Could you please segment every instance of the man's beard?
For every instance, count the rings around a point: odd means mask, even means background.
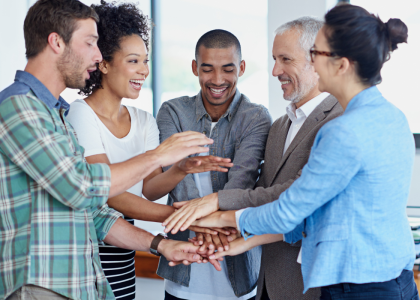
[[[313,72],[311,68],[311,64],[307,63],[301,73],[301,77],[296,79],[299,81],[294,84],[295,90],[288,96],[284,96],[284,99],[287,100],[291,101],[293,103],[298,103],[316,86],[318,79],[317,77],[313,75]]]
[[[70,46],[67,46],[62,56],[58,62],[57,67],[67,88],[82,89],[86,86],[86,81],[83,75],[85,69],[82,68],[83,63],[83,59],[75,54],[71,49]]]

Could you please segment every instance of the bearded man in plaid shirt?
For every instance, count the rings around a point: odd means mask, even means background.
[[[98,37],[96,27],[97,15],[93,10],[76,0],[39,0],[29,10],[24,24],[27,64],[25,71],[17,71],[14,83],[0,93],[0,299],[115,299],[112,291],[102,271],[99,259],[97,242],[101,240],[122,248],[147,251],[154,239],[153,249],[162,254],[169,260],[187,263],[201,260],[200,256],[194,252],[199,248],[184,242],[156,239],[153,235],[133,226],[122,219],[121,214],[106,206],[107,199],[125,191],[159,167],[170,165],[191,154],[209,151],[204,147],[199,147],[213,142],[200,133],[189,132],[175,135],[155,149],[119,164],[87,164],[83,155],[84,150],[78,143],[74,130],[65,118],[69,106],[59,95],[66,87],[82,89],[90,73],[103,58],[96,44]]]

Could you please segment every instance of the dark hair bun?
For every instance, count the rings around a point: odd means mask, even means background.
[[[391,49],[389,50],[393,51],[398,48],[397,45],[401,43],[407,43],[408,33],[408,29],[406,25],[399,19],[389,19],[387,23],[385,23],[387,29],[390,42]]]
[[[357,73],[361,81],[369,85],[376,85],[382,81],[381,72],[382,67],[385,62],[390,59],[390,52],[396,50],[399,43],[407,42],[407,26],[399,19],[390,19],[387,23],[383,23],[380,18],[370,13],[362,7],[356,6],[349,4],[338,5],[329,11],[325,16],[326,37],[331,51],[340,57],[345,57],[355,63]]]

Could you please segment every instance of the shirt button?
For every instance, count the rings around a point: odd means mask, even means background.
[[[206,131],[201,132],[205,135],[206,135]]]
[[[305,239],[307,236],[307,235],[303,230],[302,235]]]

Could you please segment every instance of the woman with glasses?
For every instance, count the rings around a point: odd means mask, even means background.
[[[265,243],[282,238],[281,235],[263,235],[283,233],[286,241],[292,243],[302,240],[301,261],[305,292],[311,287],[321,287],[321,300],[332,299],[398,299],[419,300],[412,270],[415,258],[414,244],[406,214],[406,210],[415,150],[413,137],[404,114],[383,97],[376,86],[381,82],[381,69],[399,43],[407,41],[407,27],[400,19],[391,19],[385,23],[361,7],[346,4],[337,6],[326,14],[324,26],[319,32],[311,52],[313,65],[319,76],[319,90],[335,96],[345,111],[343,115],[329,122],[320,129],[315,139],[307,165],[303,168],[301,176],[275,202],[256,208],[249,208],[243,211],[217,212],[193,223],[202,226],[238,226],[245,239],[239,239],[231,243],[229,251],[218,253],[210,258],[234,255],[260,243]]]

